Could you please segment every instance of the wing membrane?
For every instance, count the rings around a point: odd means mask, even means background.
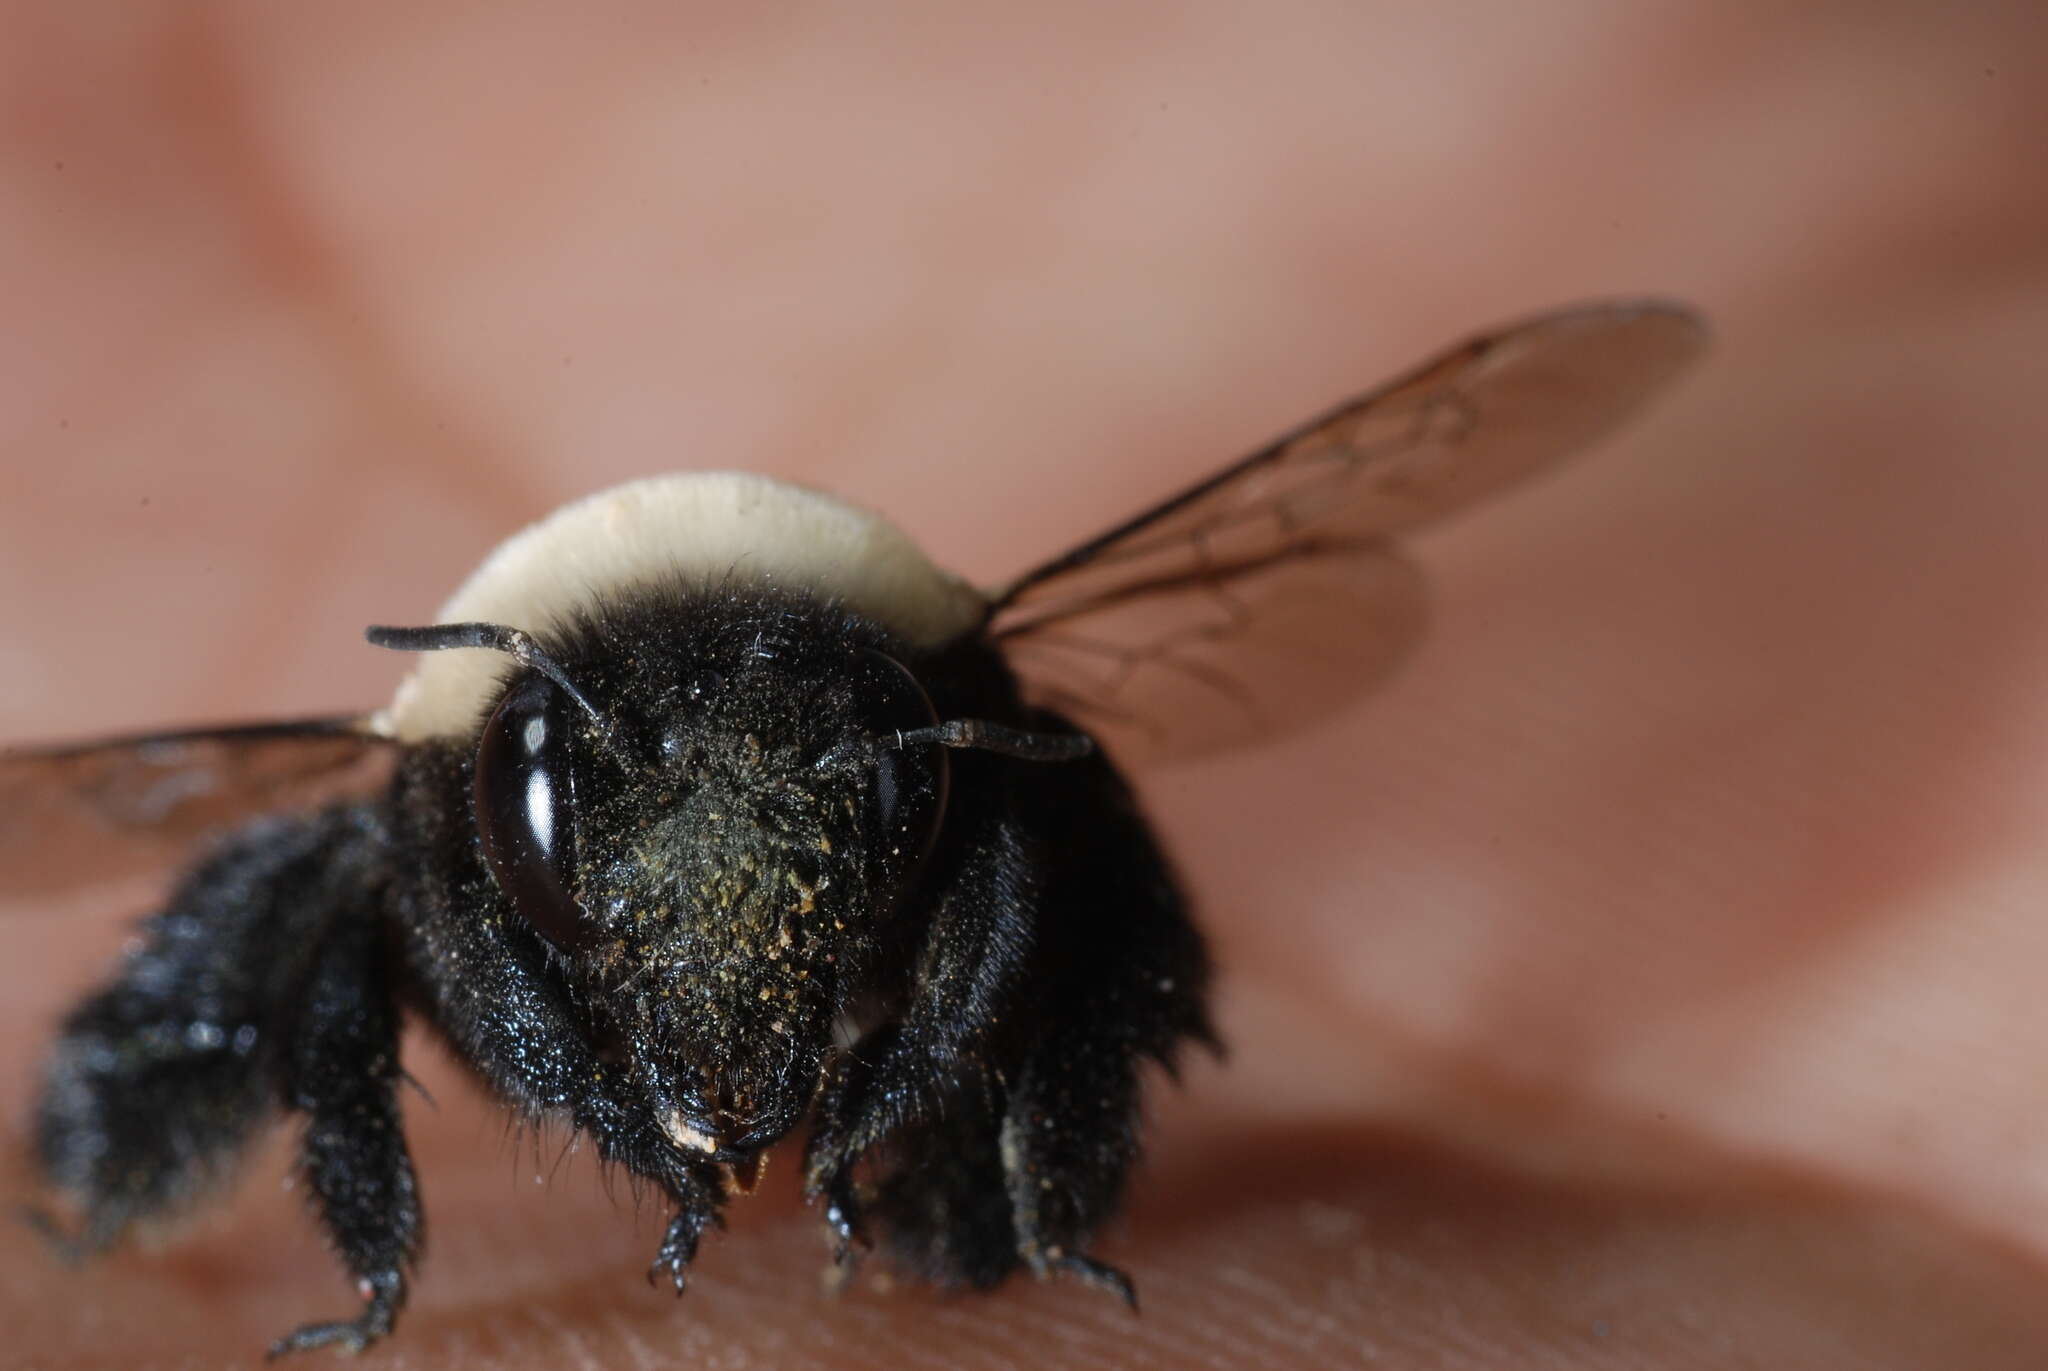
[[[183,861],[196,841],[265,812],[308,807],[377,785],[387,772],[393,746],[359,718],[333,718],[136,736],[54,748],[0,752],[0,896],[32,895],[164,869]]]
[[[1009,657],[1036,701],[1086,721],[1090,732],[1121,760],[1134,763],[1214,752],[1254,741],[1331,714],[1387,675],[1419,637],[1425,620],[1423,582],[1413,565],[1389,547],[1368,545],[1345,549],[1321,548],[1273,561],[1226,579],[1198,578],[1101,605],[1085,615],[1047,624],[1011,639]]]
[[[1564,460],[1618,426],[1697,357],[1707,338],[1695,313],[1664,301],[1629,301],[1582,306],[1533,318],[1465,342],[1396,380],[1320,416],[1197,485],[994,592],[992,626],[1037,697],[1151,755],[1189,755],[1263,736],[1328,712],[1382,678],[1419,634],[1422,595],[1416,578],[1395,576],[1390,540],[1475,504]],[[1284,621],[1270,632],[1251,620],[1271,614]]]

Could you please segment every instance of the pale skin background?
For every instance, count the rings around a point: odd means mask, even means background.
[[[1253,754],[1148,777],[1147,791],[1214,932],[1231,1057],[1156,1095],[1153,1160],[1099,1251],[1137,1276],[1144,1317],[1069,1285],[950,1299],[903,1287],[819,1297],[822,1250],[782,1156],[675,1302],[640,1282],[659,1218],[542,1148],[518,1143],[438,1053],[415,1043],[412,1118],[432,1237],[411,1310],[373,1365],[2038,1367],[2048,1345],[2048,427],[2040,394],[2048,345],[2048,66],[2038,5],[1705,3],[947,6],[73,5],[53,0],[0,14],[0,739],[351,708],[383,698],[403,664],[360,645],[365,622],[421,620],[492,540],[574,493],[662,468],[735,465],[811,482],[887,510],[949,566],[997,579],[1465,332],[1556,302],[1647,289],[1695,300],[1719,325],[1717,353],[1653,418],[1553,480],[1427,541],[1439,625],[1404,675],[1341,723]],[[281,1135],[177,1245],[66,1273],[20,1229],[0,1231],[0,1360],[43,1367],[245,1365],[271,1336],[354,1303],[300,1209]],[[116,948],[140,892],[4,916],[4,1196],[28,1196],[22,1129],[38,1042]]]

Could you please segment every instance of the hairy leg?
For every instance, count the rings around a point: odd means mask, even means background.
[[[1021,1264],[1041,1275],[1064,1269],[1132,1298],[1128,1280],[1084,1255],[1090,1235],[1118,1204],[1137,1147],[1140,1067],[1148,1059],[1170,1065],[1181,1041],[1213,1042],[1205,1011],[1207,960],[1176,884],[1120,778],[1104,760],[1094,758],[1053,766],[1014,764],[1004,798],[934,917],[910,1009],[900,1020],[878,1027],[834,1066],[807,1156],[808,1193],[822,1200],[843,1254],[860,1235],[862,1217],[851,1172],[863,1155],[875,1154],[873,1208],[902,1264],[943,1284],[993,1285]]]
[[[353,1353],[389,1332],[407,1294],[407,1276],[419,1253],[423,1218],[396,1095],[402,1075],[398,1058],[398,1027],[380,928],[368,923],[346,923],[336,926],[317,962],[288,1062],[287,1099],[306,1119],[301,1162],[323,1227],[356,1284],[365,1306],[357,1318],[306,1325],[272,1345],[271,1356],[333,1344]]]
[[[70,1013],[49,1059],[35,1119],[35,1145],[41,1168],[81,1211],[81,1227],[59,1243],[77,1256],[105,1249],[133,1223],[176,1214],[229,1173],[259,1124],[273,1113],[314,948],[329,925],[362,917],[374,898],[374,845],[365,811],[340,810],[308,820],[265,821],[234,837],[181,883],[161,913],[148,920],[114,980]]]

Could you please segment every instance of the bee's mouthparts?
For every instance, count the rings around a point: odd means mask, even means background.
[[[722,1149],[722,1143],[715,1135],[708,1133],[684,1118],[680,1111],[671,1111],[664,1123],[664,1131],[671,1140],[684,1149],[714,1155]]]

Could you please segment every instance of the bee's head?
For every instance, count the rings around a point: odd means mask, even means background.
[[[897,919],[941,830],[949,769],[944,746],[903,736],[937,724],[928,694],[885,636],[827,610],[700,595],[683,604],[626,602],[542,646],[528,639],[477,735],[470,789],[478,846],[504,904],[541,941],[588,1011],[603,1045],[624,1056],[677,1113],[684,1136],[731,1139],[786,1130],[807,1097],[837,1016],[861,994],[882,951],[910,936]]]

